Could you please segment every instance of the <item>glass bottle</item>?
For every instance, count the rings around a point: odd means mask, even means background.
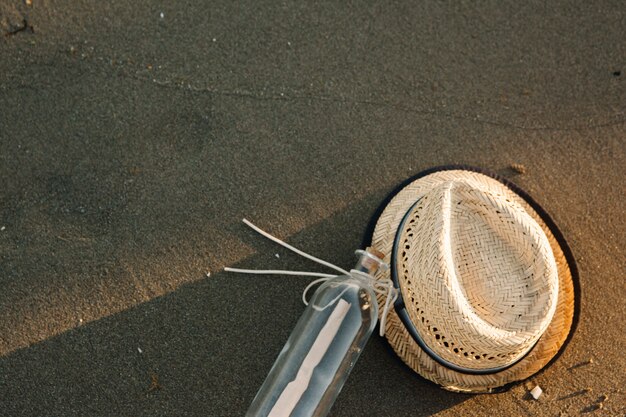
[[[383,254],[373,249],[356,251],[360,257],[356,267],[347,275],[338,276],[328,280],[317,289],[253,401],[247,413],[246,417],[293,417],[326,416],[333,404],[378,321],[378,307],[374,285],[375,281],[374,274],[380,268],[388,268],[382,261]]]

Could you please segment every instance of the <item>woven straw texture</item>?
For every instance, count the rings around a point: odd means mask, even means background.
[[[398,279],[408,314],[424,343],[442,359],[465,369],[484,370],[515,364],[502,371],[480,375],[455,371],[438,363],[418,346],[393,310],[387,318],[386,336],[397,354],[419,374],[449,390],[477,392],[488,392],[503,385],[524,379],[540,370],[558,351],[566,339],[573,320],[574,292],[571,274],[563,253],[552,233],[526,201],[500,182],[483,174],[462,170],[451,170],[433,173],[417,180],[406,187],[390,202],[379,219],[372,240],[372,246],[386,254],[385,261],[390,263],[396,234],[404,217],[409,213],[402,230],[396,260]]]

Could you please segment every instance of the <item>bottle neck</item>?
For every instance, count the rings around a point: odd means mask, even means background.
[[[384,270],[388,269],[388,265],[383,261],[384,255],[379,251],[370,247],[366,248],[368,249],[362,250],[357,250],[355,253],[360,257],[354,269],[358,271],[369,275],[373,278],[378,270],[384,271]]]
[[[375,292],[377,297],[384,296],[384,306],[380,315],[380,336],[384,336],[387,316],[398,296],[398,289],[394,287],[392,280],[388,277],[379,277],[379,280],[375,276],[376,272],[386,270],[390,267],[383,261],[385,255],[373,248],[369,247],[365,250],[359,250],[355,253],[360,256],[359,260],[351,274],[354,277],[362,275],[360,278]]]

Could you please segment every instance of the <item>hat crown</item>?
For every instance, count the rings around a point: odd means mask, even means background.
[[[518,202],[470,178],[442,181],[425,193],[407,213],[398,233],[396,261],[398,279],[409,315],[424,343],[444,360],[462,368],[479,370],[508,366],[529,351],[545,331],[554,314],[558,292],[557,268],[550,245],[542,229]]]

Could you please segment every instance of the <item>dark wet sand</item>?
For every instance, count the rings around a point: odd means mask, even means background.
[[[575,415],[624,415],[626,400],[625,283],[626,42],[626,11],[621,2],[501,3],[478,7],[472,3],[383,5],[359,4],[293,5],[271,2],[236,5],[229,2],[91,2],[33,0],[32,7],[18,1],[0,3],[0,32],[15,32],[26,20],[30,28],[0,38],[0,416],[242,416],[303,308],[299,295],[309,280],[291,277],[254,277],[221,273],[223,266],[316,269],[314,265],[280,249],[244,228],[243,216],[299,247],[342,266],[350,267],[371,215],[390,190],[411,175],[434,165],[467,163],[499,172],[525,188],[554,218],[571,245],[580,270],[582,312],[578,330],[562,356],[548,369],[504,394],[472,396],[444,392],[410,372],[378,336],[370,341],[333,410],[332,416]],[[528,400],[527,391],[538,383],[545,392],[539,401]],[[525,166],[523,175],[509,168],[512,163]]]

